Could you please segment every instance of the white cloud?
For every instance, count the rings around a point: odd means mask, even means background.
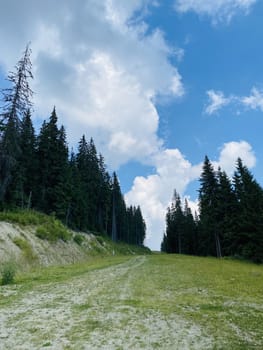
[[[234,142],[229,142],[224,144],[221,150],[219,159],[218,163],[214,164],[218,167],[219,166],[230,175],[232,175],[233,171],[235,170],[236,162],[238,158],[242,158],[243,164],[250,168],[254,167],[256,164],[256,158],[251,145],[248,142],[244,141],[236,142],[232,141]]]
[[[253,109],[261,109],[259,110],[263,111],[263,91],[253,87],[251,91],[251,92],[250,96],[244,97],[239,100],[242,102],[245,107]]]
[[[47,119],[55,104],[59,119],[65,125],[70,143],[75,145],[83,133],[88,137],[92,136],[98,148],[102,153],[111,169],[115,169],[131,160],[135,160],[157,167],[157,174],[144,178],[135,178],[134,188],[128,196],[136,206],[143,202],[143,215],[148,217],[148,228],[154,232],[163,225],[164,205],[170,200],[171,192],[166,190],[175,186],[182,192],[191,177],[191,166],[177,150],[163,150],[163,141],[157,136],[159,117],[155,104],[159,97],[181,97],[184,92],[181,76],[177,69],[171,62],[170,58],[174,56],[178,59],[183,58],[183,50],[168,45],[161,30],[148,31],[148,27],[143,18],[151,6],[158,6],[158,1],[142,0],[86,0],[54,2],[53,0],[40,1],[30,0],[9,0],[0,10],[0,45],[1,49],[0,66],[7,71],[13,68],[26,44],[30,41],[33,52],[32,58],[35,78],[33,88],[36,93],[34,100],[35,104],[35,115]],[[177,174],[178,184],[174,183],[173,173]]]
[[[231,104],[235,104],[236,106],[240,106],[245,107],[246,110],[250,109],[263,111],[263,90],[253,87],[251,90],[250,95],[246,96],[242,96],[232,95],[226,97],[222,91],[216,91],[212,89],[206,92],[209,99],[208,103],[205,107],[204,112],[211,115],[217,112],[224,107]],[[240,108],[238,112],[239,116],[241,113]]]
[[[213,114],[223,107],[224,107],[230,103],[232,99],[230,96],[230,98],[226,98],[223,93],[224,92],[220,91],[208,90],[207,93],[209,100],[208,104],[205,108],[205,113],[211,115]]]
[[[147,238],[145,244],[156,250],[160,249],[160,243],[162,239],[165,228],[165,216],[167,208],[172,198],[174,188],[180,195],[182,199],[187,191],[187,186],[193,181],[199,179],[202,169],[203,163],[193,165],[176,149],[166,149],[156,155],[151,159],[152,164],[156,166],[156,173],[145,177],[136,177],[132,187],[125,197],[128,203],[132,205],[138,203],[140,203],[147,226]],[[255,166],[256,160],[253,150],[250,144],[245,141],[236,142],[232,141],[224,144],[221,149],[218,161],[212,162],[216,170],[219,166],[231,176],[235,168],[237,158],[240,157],[248,168]],[[189,196],[185,196],[193,213],[198,210],[198,203],[197,199],[192,200]]]
[[[35,93],[35,111],[44,118],[48,117],[54,105],[56,105],[59,118],[68,130],[68,138],[71,143],[76,143],[83,133],[93,137],[98,148],[105,156],[112,169],[134,159],[141,161],[147,159],[160,148],[162,141],[157,136],[159,118],[155,105],[158,96],[166,96],[181,97],[184,91],[180,75],[176,67],[171,64],[169,57],[181,55],[181,51],[168,45],[159,29],[148,33],[143,17],[153,3],[148,0],[105,0],[101,1],[87,0],[55,2],[50,0],[39,2],[32,0],[10,1],[1,8],[0,17],[1,28],[0,35],[1,56],[0,63],[7,70],[12,69],[25,45],[28,41],[32,41],[32,55],[35,79],[33,87]]]
[[[165,215],[167,207],[172,198],[174,188],[182,196],[188,184],[193,180],[199,177],[201,169],[201,165],[193,166],[191,164],[181,153],[178,149],[166,149],[161,152],[159,152],[151,158],[152,163],[156,168],[156,173],[147,177],[136,177],[131,190],[125,195],[128,204],[140,203],[146,222],[148,235],[147,236],[146,244],[152,248],[157,250],[160,249],[160,244],[165,226]],[[190,201],[191,206],[196,208],[195,203]]]
[[[256,2],[258,0],[212,0],[214,1],[208,0],[175,0],[175,9],[179,12],[184,13],[190,11],[196,12],[199,15],[206,15],[212,18],[212,22],[215,24],[223,21],[230,22],[233,16],[238,15],[236,14],[242,13],[247,14],[252,7]]]

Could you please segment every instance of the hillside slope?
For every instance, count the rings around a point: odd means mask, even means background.
[[[22,225],[4,221],[0,221],[0,264],[9,260],[16,262],[19,267],[25,268],[38,265],[42,266],[55,265],[64,265],[87,260],[90,256],[103,256],[146,253],[148,249],[130,246],[126,244],[117,244],[113,242],[105,237],[95,235],[91,233],[86,233],[76,232],[69,230],[64,227],[69,238],[66,242],[61,239],[52,241],[40,238],[37,236],[40,225]]]

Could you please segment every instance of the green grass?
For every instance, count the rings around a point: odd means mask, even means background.
[[[33,210],[13,210],[11,211],[6,211],[0,212],[0,221],[5,221],[9,222],[16,223],[23,226],[32,225],[42,225],[48,223],[50,220],[50,216],[44,214]]]
[[[5,221],[17,224],[23,226],[28,226],[30,225],[37,226],[36,233],[37,237],[51,241],[56,241],[59,239],[61,239],[66,242],[66,241],[70,240],[72,236],[69,230],[58,220],[53,216],[49,216],[45,214],[32,210],[16,210],[8,211],[0,212],[0,221]]]
[[[105,309],[106,314],[112,312],[121,307],[125,316],[131,308],[146,317],[150,311],[159,313],[169,320],[175,316],[183,319],[191,325],[195,325],[202,330],[203,335],[212,336],[214,349],[229,349],[238,350],[259,349],[263,348],[263,294],[263,267],[249,263],[236,261],[173,255],[154,254],[147,257],[145,263],[127,276],[115,281],[119,289],[129,279],[129,296],[125,299],[108,295],[109,301]],[[124,316],[121,326],[125,329],[126,325]],[[91,307],[90,303],[86,303],[82,307]],[[155,347],[162,348],[160,344]],[[127,324],[130,319],[126,319]]]
[[[43,268],[27,273],[21,273],[16,276],[16,284],[7,288],[14,292],[0,298],[0,308],[12,308],[32,292],[47,295],[53,294],[57,296],[48,300],[43,297],[45,310],[52,312],[62,304],[64,310],[70,310],[72,319],[76,321],[67,332],[68,340],[75,345],[68,349],[77,349],[79,340],[89,342],[93,334],[100,334],[102,341],[106,340],[117,330],[126,330],[123,350],[125,346],[125,340],[135,342],[134,348],[144,348],[145,344],[143,334],[147,334],[148,325],[153,321],[143,323],[152,315],[160,318],[161,322],[167,322],[167,327],[171,327],[182,321],[184,326],[182,335],[179,327],[174,335],[172,328],[164,335],[173,339],[184,339],[188,328],[195,327],[201,331],[199,338],[205,337],[212,339],[210,349],[250,350],[263,348],[263,266],[240,261],[175,255],[151,254],[144,257],[119,256],[91,257],[88,262],[72,265]],[[31,324],[29,328],[36,333],[36,343],[41,340],[43,344],[52,344],[52,339],[48,337],[48,330],[44,331],[42,339],[39,326]],[[152,341],[152,349],[172,349],[165,345],[164,338]],[[74,298],[68,297],[77,287],[77,296],[84,292],[84,298],[74,303]],[[22,313],[17,320],[18,324],[26,316]],[[117,266],[114,270],[105,268]],[[79,343],[79,348],[83,348],[83,343]],[[132,322],[139,322],[138,326]],[[108,315],[113,315],[107,319]]]
[[[49,221],[37,227],[36,232],[36,236],[40,238],[40,239],[44,239],[53,242],[57,241],[59,239],[63,240],[65,242],[69,241],[71,239],[72,235],[68,229],[58,220],[54,218],[51,217]]]
[[[117,241],[119,242],[113,242],[108,236],[104,235],[102,236],[96,236],[96,238],[102,246],[106,247],[106,248],[110,254],[111,255],[136,255],[147,254],[147,255],[152,253],[150,249],[144,246],[131,245],[123,242]],[[102,255],[106,254],[105,253],[105,249],[102,248],[104,247],[97,247],[97,252]],[[95,244],[97,243],[92,243]]]
[[[4,286],[5,285],[13,284],[14,282],[16,271],[17,269],[15,263],[12,261],[7,261],[9,262],[5,262],[0,268],[1,279],[1,283],[0,284]]]
[[[32,248],[29,242],[26,240],[20,237],[14,237],[13,239],[13,243],[14,243],[22,250],[24,258],[30,263],[33,263],[37,261],[37,257],[34,253]]]
[[[141,308],[155,308],[168,315],[173,314],[178,314],[190,321],[196,323],[223,343],[232,345],[231,346],[223,345],[222,349],[259,349],[256,344],[260,343],[263,347],[263,267],[249,263],[236,261],[173,255],[157,255],[150,256],[134,283],[134,296],[137,303]],[[238,337],[237,333],[244,336]]]
[[[91,257],[85,262],[78,263],[70,265],[52,266],[43,268],[39,267],[36,269],[29,272],[23,273],[18,274],[16,281],[18,286],[23,288],[30,289],[32,286],[40,284],[57,283],[66,281],[76,277],[79,277],[91,271],[98,270],[114,265],[117,265],[123,263],[130,258],[127,256],[118,256],[116,257]]]

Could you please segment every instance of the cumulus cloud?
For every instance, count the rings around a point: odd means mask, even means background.
[[[207,93],[209,100],[209,101],[206,107],[205,108],[205,113],[211,115],[213,114],[223,107],[227,105],[231,102],[232,98],[227,98],[225,97],[223,92],[221,91],[208,90]]]
[[[35,79],[33,83],[35,110],[34,114],[40,119],[48,118],[55,104],[59,119],[66,127],[68,139],[72,145],[76,144],[83,133],[88,137],[92,136],[111,169],[115,169],[131,160],[139,161],[157,168],[157,173],[147,178],[135,178],[133,191],[127,196],[134,206],[144,202],[143,215],[148,217],[148,229],[153,231],[162,226],[165,210],[164,203],[169,202],[170,190],[165,196],[166,188],[177,186],[182,192],[192,175],[191,166],[177,150],[163,150],[163,142],[158,136],[159,116],[155,105],[159,97],[179,97],[185,94],[181,76],[176,67],[171,62],[170,57],[182,58],[183,51],[167,44],[163,33],[159,28],[149,31],[143,16],[154,6],[158,6],[158,1],[142,0],[86,0],[54,2],[53,0],[38,1],[32,0],[10,0],[1,8],[0,17],[1,28],[0,35],[0,44],[1,50],[0,65],[6,72],[13,67],[27,43],[31,41],[33,66]],[[178,184],[174,184],[171,176],[173,172],[177,174]],[[146,200],[149,204],[147,212]]]
[[[247,14],[252,7],[258,0],[212,0],[214,1],[208,0],[175,0],[175,9],[179,12],[184,13],[190,11],[196,12],[199,15],[206,15],[212,18],[212,22],[215,24],[219,22],[230,22],[233,16],[238,15],[236,14],[242,13]]]
[[[165,226],[165,216],[167,208],[171,201],[174,189],[180,194],[181,198],[184,198],[188,186],[191,182],[199,179],[202,169],[203,164],[191,164],[182,154],[178,149],[166,149],[159,153],[152,159],[152,163],[156,165],[156,173],[145,177],[140,176],[135,178],[132,188],[125,196],[127,203],[131,204],[140,203],[146,222],[148,230],[147,238],[145,244],[149,246],[153,249],[159,250]],[[240,157],[248,168],[255,166],[256,158],[251,145],[245,141],[237,142],[233,141],[224,144],[220,150],[218,161],[212,162],[216,170],[219,166],[231,176],[235,168],[237,158]],[[197,199],[192,199],[188,196],[186,196],[190,207],[193,213],[198,211],[198,203]]]
[[[160,244],[163,232],[165,228],[165,214],[167,207],[171,201],[174,189],[182,196],[188,184],[195,179],[199,177],[201,169],[201,164],[194,166],[184,157],[178,149],[166,149],[151,158],[152,163],[156,168],[156,173],[145,177],[136,177],[131,190],[125,195],[128,204],[140,203],[144,214],[148,230],[148,234],[146,242],[147,245],[154,249],[160,249]],[[195,203],[190,201],[191,206],[195,208]]]
[[[162,142],[157,136],[159,118],[155,105],[158,96],[167,95],[179,98],[184,92],[181,76],[175,66],[171,64],[169,57],[178,55],[179,50],[168,45],[159,29],[149,32],[143,16],[153,4],[150,0],[133,0],[129,1],[113,0],[80,0],[76,2],[65,0],[61,3],[48,0],[44,1],[24,0],[18,1],[10,0],[1,8],[0,17],[1,28],[0,35],[1,54],[0,63],[6,70],[12,69],[26,43],[31,40],[33,65],[35,78],[33,88],[35,92],[35,111],[44,118],[48,117],[55,104],[60,118],[68,131],[68,138],[72,144],[76,143],[83,133],[94,137],[96,144],[105,156],[112,169],[133,159],[143,161],[160,148]]]
[[[232,174],[235,169],[236,163],[237,158],[241,158],[244,164],[245,165],[249,168],[253,168],[256,164],[256,158],[253,150],[251,145],[248,142],[244,141],[236,142],[232,141],[224,144],[221,150],[219,160],[217,164],[215,164],[219,166],[230,175],[232,175]]]

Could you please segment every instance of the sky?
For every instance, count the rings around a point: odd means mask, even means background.
[[[102,153],[110,172],[117,171],[127,205],[140,205],[147,225],[147,237],[144,244],[152,249],[159,250],[165,227],[165,214],[175,189],[183,198],[187,198],[192,209],[197,211],[199,179],[205,154],[213,162],[215,169],[219,166],[231,176],[234,170],[236,161],[239,156],[263,186],[263,153],[261,133],[263,122],[263,24],[263,1],[258,0],[69,0],[0,0],[0,87],[6,87],[5,78],[20,58],[27,44],[31,43],[34,80],[30,84],[35,93],[33,119],[36,127],[49,117],[55,104],[60,122],[66,127],[69,146],[75,148],[81,136],[93,137],[98,151]]]

